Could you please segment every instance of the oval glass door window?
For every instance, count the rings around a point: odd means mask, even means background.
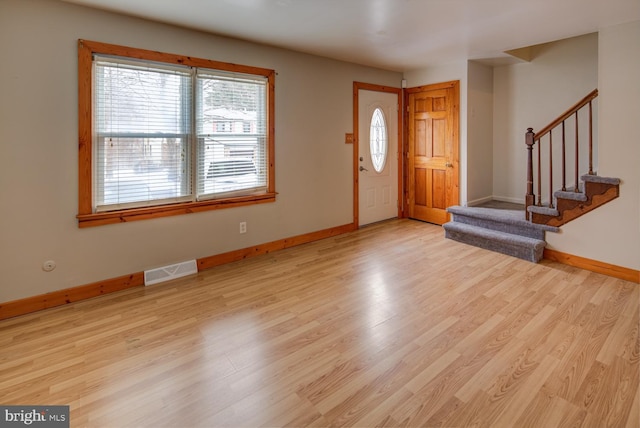
[[[382,109],[376,108],[372,116],[370,128],[370,154],[373,166],[377,173],[381,173],[385,168],[388,148],[387,130],[385,118]]]

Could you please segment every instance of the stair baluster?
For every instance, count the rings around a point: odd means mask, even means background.
[[[579,185],[578,186],[579,180],[578,182],[579,176],[579,135],[578,128],[579,130],[578,110],[575,113],[575,154],[576,152],[575,159],[575,173],[574,184],[575,182],[574,192],[580,192]]]
[[[563,119],[562,124],[562,191],[566,191],[566,149],[565,126],[565,122]]]
[[[525,198],[525,215],[527,220],[530,220],[530,213],[526,208],[535,204],[535,196],[533,192],[533,156],[532,154],[534,142],[534,134],[532,128],[528,128],[527,132],[525,136],[525,143],[527,147],[527,192]]]
[[[541,144],[538,144],[537,151],[538,156],[537,163],[537,175],[538,179],[537,192],[538,192],[537,197],[538,201],[537,205],[542,207],[542,196],[541,191],[542,187],[541,172]]]
[[[549,196],[549,207],[552,208],[554,207],[553,202],[553,161],[552,156],[553,158],[552,145],[552,132],[549,132]]]
[[[592,101],[589,101],[589,169],[588,174],[590,175],[594,175],[593,168],[593,122],[592,118],[593,114],[592,109]]]

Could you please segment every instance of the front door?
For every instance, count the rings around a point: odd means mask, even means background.
[[[459,82],[456,81],[407,89],[408,131],[407,187],[408,205],[408,217],[436,224],[442,224],[450,220],[446,208],[459,203],[458,146]]]
[[[398,216],[398,122],[399,100],[398,93],[358,89],[358,188],[359,226],[364,225]]]

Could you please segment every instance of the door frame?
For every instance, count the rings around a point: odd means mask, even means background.
[[[357,229],[359,226],[359,154],[359,90],[367,90],[377,92],[394,93],[397,97],[398,106],[397,110],[398,120],[397,132],[398,146],[398,154],[397,158],[398,166],[397,170],[398,172],[397,182],[398,188],[398,197],[397,210],[399,218],[403,217],[405,204],[403,200],[403,184],[404,186],[403,173],[404,141],[403,137],[404,133],[402,89],[387,86],[354,81],[353,84],[353,182],[353,189],[354,193],[353,198],[354,203],[353,210],[353,224]]]
[[[447,206],[458,205],[460,198],[460,79],[438,83],[403,89],[403,105],[402,109],[403,113],[403,159],[408,160],[403,163],[404,191],[402,201],[403,211],[408,217],[409,207],[409,189],[408,185],[409,175],[408,167],[409,149],[409,129],[408,122],[409,100],[408,94],[415,92],[421,92],[425,91],[451,88],[453,91],[453,103],[452,107],[454,114],[452,127],[454,141],[452,149],[453,179],[451,185],[454,188],[450,195],[447,195]],[[450,213],[448,217],[450,221]]]

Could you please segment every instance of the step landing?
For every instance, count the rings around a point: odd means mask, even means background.
[[[545,236],[546,231],[558,232],[558,228],[544,225],[532,224],[525,219],[525,210],[513,210],[492,208],[451,206],[446,210],[452,214],[452,221],[443,225],[445,232],[445,237],[453,240],[537,263],[541,260],[546,243]]]

